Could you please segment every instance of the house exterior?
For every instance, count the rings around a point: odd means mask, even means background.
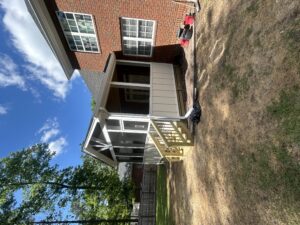
[[[185,15],[191,8],[183,4],[177,4],[171,0],[25,0],[29,11],[62,67],[68,79],[70,79],[74,70],[78,69],[92,94],[95,101],[94,114],[89,127],[84,145],[84,151],[103,161],[108,165],[115,166],[120,162],[155,164],[160,162],[166,156],[172,159],[179,159],[183,154],[182,145],[192,145],[185,128],[177,123],[182,117],[179,109],[173,63],[174,59],[179,53],[180,47],[177,43],[176,33]]]

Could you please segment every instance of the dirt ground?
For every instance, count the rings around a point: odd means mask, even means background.
[[[270,117],[267,111],[267,107],[279,98],[281,90],[289,90],[296,84],[300,85],[300,60],[299,56],[300,28],[300,2],[293,0],[229,0],[200,0],[202,9],[197,15],[196,29],[197,81],[199,92],[199,100],[202,107],[202,114],[201,121],[197,126],[195,136],[195,147],[183,161],[170,164],[168,168],[168,182],[170,193],[171,214],[175,224],[181,225],[238,224],[300,224],[300,200],[299,191],[294,191],[285,179],[287,175],[279,175],[281,166],[270,149],[282,144],[281,138],[278,132],[279,127],[278,123]],[[186,80],[188,95],[188,105],[192,105],[192,90],[193,80],[191,71],[193,67],[192,56],[193,52],[191,46],[186,52],[189,65]],[[286,148],[295,161],[300,162],[300,150],[298,145],[289,144]],[[300,176],[295,169],[294,177]]]

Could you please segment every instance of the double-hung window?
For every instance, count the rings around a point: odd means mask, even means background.
[[[98,43],[92,15],[67,12],[57,11],[57,15],[70,49],[74,51],[92,52],[99,53],[99,47]]]
[[[152,49],[154,42],[154,35],[155,21],[127,18],[122,18],[121,20],[122,34],[122,44],[124,56],[125,55],[148,56],[152,56]]]

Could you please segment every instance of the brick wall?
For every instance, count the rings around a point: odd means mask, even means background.
[[[183,20],[184,15],[188,12],[188,8],[184,6],[175,3],[170,0],[52,0],[54,1],[45,0],[50,13],[55,22],[68,53],[74,67],[80,69],[86,69],[96,71],[103,71],[108,55],[111,51],[115,51],[118,59],[126,59],[161,62],[172,62],[179,49],[176,33]],[[70,51],[64,37],[58,21],[55,14],[55,10],[92,14],[94,17],[101,53],[94,53],[74,52]],[[122,55],[120,17],[127,17],[154,20],[156,21],[156,25],[155,46],[152,58],[132,57],[127,57]]]

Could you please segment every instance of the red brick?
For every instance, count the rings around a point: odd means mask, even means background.
[[[184,15],[188,12],[188,8],[184,6],[175,3],[171,0],[51,0],[44,0],[60,34],[66,49],[74,67],[78,69],[86,69],[94,71],[102,71],[106,62],[108,56],[110,52],[115,51],[118,59],[126,59],[150,61],[165,62],[171,62],[178,51],[178,42],[176,37],[176,33],[183,20]],[[55,12],[56,10],[90,14],[93,15],[98,37],[101,53],[96,53],[74,52],[69,49],[58,21]],[[125,17],[155,20],[156,24],[155,46],[152,58],[130,57],[122,55],[122,46],[120,20],[121,17]]]

